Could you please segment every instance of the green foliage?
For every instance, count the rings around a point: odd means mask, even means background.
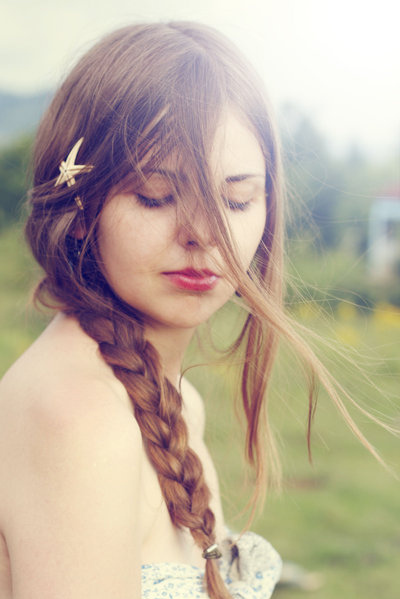
[[[281,113],[281,125],[285,171],[288,183],[288,188],[290,201],[291,217],[288,224],[288,232],[290,237],[296,236],[303,231],[312,228],[319,243],[329,247],[336,245],[338,240],[338,232],[335,223],[336,200],[343,176],[341,170],[337,168],[330,156],[325,142],[308,117],[299,111],[292,105],[283,105]]]
[[[352,248],[359,254],[365,251],[367,244],[369,210],[374,199],[387,191],[399,186],[398,155],[382,163],[369,161],[356,146],[351,148],[348,154],[340,158],[335,157],[309,117],[301,112],[294,105],[283,105],[280,116],[285,171],[288,182],[289,202],[289,212],[288,233],[290,238],[313,237],[313,242],[316,250],[336,248],[352,242]]]
[[[317,252],[312,239],[305,240],[291,239],[288,245],[288,270],[287,303],[290,307],[305,302],[314,302],[329,310],[334,310],[338,303],[345,301],[356,306],[361,309],[371,310],[378,304],[385,302],[394,306],[400,306],[400,278],[384,282],[378,282],[371,278],[368,268],[366,254],[360,255],[352,248],[343,246],[329,251]]]
[[[39,270],[34,263],[24,243],[22,232],[14,226],[0,231],[0,254],[3,258],[0,262],[0,377],[16,357],[26,349],[43,326],[43,319],[29,308],[30,291],[39,276]]]
[[[24,136],[0,151],[0,230],[9,224],[18,220],[21,216],[22,208],[30,182],[28,174],[28,169],[32,139],[30,136]]]
[[[313,465],[307,461],[306,430],[308,400],[306,386],[301,370],[295,367],[291,354],[281,350],[271,391],[270,404],[270,422],[277,438],[283,462],[283,489],[281,494],[269,494],[265,508],[251,527],[270,540],[285,560],[292,561],[321,577],[323,585],[311,593],[283,587],[276,591],[276,599],[296,599],[304,596],[316,599],[375,599],[380,589],[388,599],[399,597],[400,583],[395,573],[400,566],[398,508],[399,482],[371,457],[350,432],[327,396],[321,392],[313,430]],[[358,311],[346,312],[345,306],[338,307],[336,319],[328,321],[317,309],[297,312],[301,322],[323,336],[329,335],[333,343],[345,343],[351,357],[361,366],[361,371],[327,347],[324,360],[332,372],[357,402],[381,416],[385,414],[389,420],[399,423],[398,388],[400,369],[398,338],[400,331],[400,314],[386,319],[380,311],[369,315]],[[248,486],[244,485],[243,450],[243,420],[238,425],[233,415],[231,391],[234,385],[223,369],[215,368],[215,379],[211,381],[208,367],[190,370],[189,375],[205,396],[208,420],[207,441],[220,473],[224,510],[230,527],[240,531],[247,518],[236,516],[244,507],[252,491],[252,476],[248,477]],[[351,410],[356,421],[387,462],[398,472],[398,439],[370,422],[357,411]],[[230,329],[225,321],[221,330]]]

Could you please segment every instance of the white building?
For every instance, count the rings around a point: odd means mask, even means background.
[[[375,200],[370,210],[369,227],[369,268],[371,275],[375,280],[384,282],[400,276],[400,194],[380,197]]]

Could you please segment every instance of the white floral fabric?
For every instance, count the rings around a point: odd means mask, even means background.
[[[220,572],[224,579],[231,594],[234,599],[269,599],[280,576],[282,564],[280,556],[268,542],[257,534],[250,532],[246,532],[241,537],[225,539],[222,549],[223,556],[219,561]],[[208,599],[203,587],[204,570],[198,567],[184,564],[166,562],[142,565],[142,599]]]

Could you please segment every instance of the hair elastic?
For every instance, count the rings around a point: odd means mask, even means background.
[[[217,544],[212,544],[207,548],[203,551],[202,556],[205,559],[218,559],[222,557],[222,554]]]

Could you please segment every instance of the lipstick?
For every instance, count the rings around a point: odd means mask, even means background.
[[[164,272],[162,274],[176,287],[183,290],[203,292],[212,290],[217,284],[219,277],[214,273],[208,270],[197,270],[190,268],[178,271]]]

